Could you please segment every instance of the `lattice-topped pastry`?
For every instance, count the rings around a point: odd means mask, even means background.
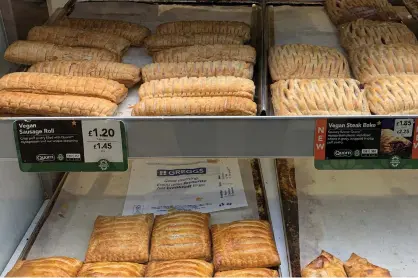
[[[52,257],[29,260],[21,260],[17,261],[13,268],[7,273],[6,277],[73,277],[77,276],[77,274],[83,263],[77,259],[66,257],[56,257]]]
[[[343,266],[343,262],[328,252],[322,251],[319,257],[318,257],[302,269],[302,277],[347,277]]]
[[[275,81],[286,79],[299,78],[304,78],[308,79],[313,78],[350,78],[349,64],[343,54],[336,49],[328,47],[303,44],[287,44],[289,45],[284,45],[272,47],[269,52],[269,65],[271,77]]]
[[[156,216],[152,234],[150,257],[150,261],[159,260],[166,261],[180,259],[201,259],[209,261],[211,260],[211,247],[209,229],[209,223],[210,215],[206,213],[193,212],[177,212]]]
[[[342,46],[347,49],[351,49],[367,45],[380,44],[386,44],[384,45],[400,43],[416,44],[417,40],[414,34],[407,26],[402,23],[392,22],[385,22],[360,19],[340,26],[340,41]]]
[[[153,261],[148,264],[146,273],[146,277],[212,277],[213,273],[213,264],[202,260],[190,259],[182,259],[184,260],[162,261]]]
[[[364,93],[359,86],[359,82],[353,79],[291,79],[289,80],[282,80],[271,85],[272,97],[275,115],[284,116],[307,115],[366,115],[370,114]]]
[[[216,45],[198,45],[186,47],[177,47],[161,51],[153,55],[153,59],[155,63],[168,62],[194,62],[217,61],[221,60],[242,61],[255,64],[256,52],[253,47],[246,45],[224,45],[218,44]]]
[[[366,46],[350,51],[350,56],[349,58],[354,75],[360,82],[365,83],[370,82],[374,79],[383,75],[410,74],[418,74],[418,45],[404,44],[394,44],[390,45],[374,45]]]
[[[181,35],[177,34],[159,35],[152,35],[146,38],[144,44],[150,53],[157,52],[162,50],[176,47],[198,45],[213,45],[217,44],[232,45],[239,45],[244,43],[243,39],[239,37],[235,37],[230,35],[220,34],[211,34],[204,33],[200,34],[187,34]]]
[[[267,221],[255,220],[242,220],[224,224],[216,224],[211,227],[213,247],[213,263],[217,271],[232,270],[247,268],[252,268],[275,267],[280,264],[280,260],[273,237],[270,225]]]
[[[355,20],[359,18],[365,18],[373,20],[389,21],[390,20],[399,20],[396,11],[392,5],[386,0],[325,0],[325,6],[329,16],[332,22],[337,25]]]
[[[378,115],[397,115],[418,114],[418,75],[412,75],[403,74],[405,75],[387,76],[383,76],[365,85],[365,92],[371,112]]]
[[[228,96],[243,97],[253,99],[255,88],[253,80],[230,76],[221,76],[219,77],[188,77],[154,80],[144,83],[139,90],[139,95],[141,100],[145,98],[180,97],[195,97]]]
[[[156,33],[159,34],[183,34],[204,33],[208,33],[223,34],[232,36],[241,37],[246,41],[250,39],[250,26],[246,23],[234,21],[207,21],[200,20],[196,21],[180,21],[164,23],[157,26]]]
[[[141,264],[126,262],[98,262],[94,263],[85,263],[82,267],[77,276],[80,277],[143,277],[145,273],[146,266]]]
[[[162,79],[184,77],[201,77],[224,76],[232,76],[252,79],[253,75],[253,64],[241,61],[207,61],[205,62],[192,62],[170,63],[154,63],[144,66],[142,73],[143,78],[145,82]]]
[[[246,268],[248,269],[232,270],[217,272],[215,273],[214,277],[279,277],[278,271],[276,270],[265,268]]]
[[[382,277],[380,278],[387,277],[391,277],[390,273],[387,269],[371,264],[368,260],[357,255],[354,252],[349,259],[349,260],[344,263],[344,267],[348,277]]]
[[[149,244],[153,220],[153,214],[143,214],[145,215],[123,216],[98,216],[95,222],[93,231],[90,240],[85,260],[87,262],[133,262],[142,263],[148,261]]]

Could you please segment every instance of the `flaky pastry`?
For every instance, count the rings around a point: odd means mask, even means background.
[[[236,97],[166,97],[162,98],[146,98],[140,101],[133,107],[132,114],[134,116],[172,116],[193,115],[200,116],[204,115],[209,116],[223,115],[236,116],[246,116],[255,115],[257,111],[257,106],[255,102],[248,98]]]
[[[342,46],[347,49],[352,49],[367,45],[380,44],[386,44],[384,45],[400,43],[416,44],[417,40],[414,34],[407,26],[402,23],[392,22],[385,22],[362,19],[358,19],[358,20],[344,24],[340,26],[340,41]]]
[[[350,72],[348,62],[342,53],[336,49],[328,47],[303,44],[289,44],[287,45],[280,45],[270,48],[269,55],[269,65],[271,77],[275,81],[286,79],[301,78],[311,79],[316,78],[350,78]]]
[[[143,277],[145,273],[146,266],[141,264],[126,262],[97,262],[95,263],[84,263],[77,276],[80,277]]]
[[[128,90],[125,86],[115,81],[102,78],[67,76],[46,73],[26,72],[15,72],[3,76],[0,80],[0,91],[12,91],[33,93],[42,94],[72,95],[94,97],[106,99],[116,103],[119,103],[126,97]]]
[[[155,63],[170,62],[194,62],[217,61],[221,60],[242,61],[254,64],[256,57],[256,52],[253,47],[246,45],[227,45],[217,44],[215,45],[198,45],[186,47],[177,47],[161,51],[153,55],[153,59]]]
[[[180,259],[200,259],[210,261],[211,259],[211,244],[209,230],[209,223],[210,215],[206,213],[202,213],[189,211],[190,212],[175,212],[164,215],[160,215],[156,216],[152,234],[151,242],[150,261],[159,260],[164,261]]]
[[[94,31],[108,34],[108,33],[123,37],[130,41],[132,45],[138,46],[142,45],[145,38],[151,34],[150,30],[143,26],[133,23],[115,20],[101,19],[70,18],[66,17],[59,21],[58,20],[58,25],[63,26],[79,29]]]
[[[313,115],[369,115],[370,113],[364,91],[360,89],[359,82],[353,79],[291,79],[279,81],[271,85],[272,99],[275,115],[280,116]]]
[[[270,225],[267,221],[255,220],[242,220],[224,224],[216,224],[211,226],[213,249],[213,263],[217,271],[232,270],[247,268],[277,267],[280,263],[280,259],[276,247]]]
[[[399,20],[396,11],[392,5],[386,0],[325,0],[325,6],[326,10],[332,22],[337,25],[356,20],[356,19],[361,18],[365,18],[373,20],[380,20],[384,21],[393,20]]]
[[[27,40],[32,41],[36,41],[47,42],[60,45],[75,47],[90,47],[94,48],[105,49],[116,54],[121,55],[127,51],[131,43],[125,38],[116,35],[84,30],[59,26],[49,26],[45,25],[43,26],[35,26],[28,32]]]
[[[339,259],[326,251],[322,251],[319,257],[318,257],[302,269],[302,277],[347,277],[343,266],[343,262]]]
[[[122,216],[98,216],[95,222],[93,231],[90,239],[85,261],[88,262],[133,262],[142,263],[148,261],[149,244],[153,220],[153,214],[143,214],[145,215]]]
[[[233,270],[217,272],[215,273],[214,277],[279,277],[278,271],[276,270],[265,268],[246,268],[248,269]]]
[[[110,101],[100,98],[80,96],[68,95],[52,95],[31,93],[12,91],[2,91],[0,94],[0,113],[18,116],[26,116],[30,115],[37,116],[113,116],[117,108],[116,104]]]
[[[388,75],[407,74],[418,74],[418,45],[406,44],[397,44],[385,45],[379,44],[381,45],[371,45],[358,48],[350,52],[349,58],[352,69],[355,76],[360,82],[365,83],[371,82],[375,78]]]
[[[154,63],[146,65],[142,70],[142,75],[145,82],[162,79],[186,77],[201,77],[224,76],[231,76],[252,79],[253,75],[253,64],[241,61],[207,61],[205,62],[191,62],[169,63]]]
[[[418,75],[412,75],[403,74],[405,75],[387,76],[382,76],[365,85],[365,94],[367,98],[371,112],[378,115],[402,115],[418,114]]]
[[[53,257],[43,258],[31,260],[19,260],[14,266],[7,274],[6,277],[75,277],[82,266],[82,262],[76,259],[67,257]]]
[[[188,77],[154,80],[142,84],[139,90],[139,95],[141,100],[147,98],[178,97],[204,97],[219,96],[217,97],[228,96],[243,97],[253,99],[255,88],[254,83],[252,80],[230,76],[221,76],[219,77]]]
[[[390,272],[386,269],[372,264],[366,259],[361,257],[354,253],[353,253],[349,259],[344,263],[344,267],[348,277],[382,277],[380,278],[387,277],[391,277]]]
[[[202,260],[190,259],[182,259],[184,260],[162,261],[153,261],[148,264],[146,273],[146,277],[212,277],[213,273],[213,264]]]
[[[202,45],[213,45],[217,44],[230,45],[238,45],[243,44],[243,39],[239,37],[221,34],[210,34],[205,33],[201,34],[188,34],[180,35],[176,34],[160,35],[152,35],[146,38],[144,43],[149,52],[154,53],[166,49],[185,46]]]
[[[35,72],[55,74],[70,76],[92,77],[99,78],[103,78],[113,80],[125,85],[125,86],[129,88],[140,81],[141,77],[141,69],[134,65],[114,62],[100,61],[61,61],[52,61],[40,62],[33,65],[28,69],[28,72]]]
[[[105,49],[101,49],[82,47],[74,47],[62,46],[44,42],[30,41],[20,41],[22,40],[13,42],[6,50],[4,56],[5,60],[13,63],[29,65],[44,61],[67,60],[65,61],[74,60],[87,60],[120,62],[121,58],[120,56]]]
[[[164,23],[157,26],[156,33],[159,34],[182,34],[205,33],[224,34],[238,37],[242,37],[245,41],[249,40],[251,35],[250,32],[250,26],[246,23],[234,21],[207,21],[199,20],[197,21],[180,21]]]

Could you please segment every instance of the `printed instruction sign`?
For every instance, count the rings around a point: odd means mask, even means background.
[[[126,171],[128,166],[127,159],[127,150],[125,130],[123,122],[116,120],[40,120],[28,121],[23,120],[14,122],[14,131],[19,163],[21,170],[26,172],[63,171],[69,172],[74,171]]]
[[[123,215],[144,214],[144,213],[165,214],[171,211],[196,211],[206,213],[228,209],[248,206],[245,194],[239,166],[237,159],[139,159],[132,162],[130,179],[128,191],[124,206]]]
[[[323,119],[317,120],[315,130],[315,143],[314,147],[315,159],[315,167],[320,170],[335,169],[418,169],[418,121],[414,119],[402,118],[398,119],[384,118],[374,118],[368,119],[355,118],[351,119]]]

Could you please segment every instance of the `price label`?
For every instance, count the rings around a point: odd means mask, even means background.
[[[14,130],[19,162],[21,170],[26,172],[61,171],[71,172],[72,171],[124,171],[128,168],[127,157],[127,147],[124,124],[120,121],[114,120],[41,120],[39,121],[16,121],[14,124]]]
[[[412,137],[413,133],[414,125],[414,120],[412,119],[396,119],[394,123],[394,133],[399,136],[406,137]]]

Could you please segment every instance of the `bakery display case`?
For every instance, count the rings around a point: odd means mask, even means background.
[[[366,0],[366,4],[333,0],[276,1],[234,0],[200,1],[189,0],[167,1],[146,0],[124,1],[101,1],[69,0],[65,6],[56,10],[42,26],[31,26],[27,38],[7,36],[2,41],[5,60],[15,64],[0,80],[0,134],[0,175],[8,182],[0,185],[3,195],[0,199],[0,236],[2,240],[0,262],[1,276],[64,275],[190,276],[320,277],[395,277],[414,276],[418,273],[415,235],[418,228],[414,162],[416,111],[417,37],[413,1]],[[36,153],[37,168],[22,167],[28,160],[20,135],[30,134],[31,124],[49,123],[81,129],[82,138],[99,134],[93,127],[96,123],[120,123],[120,154],[127,168],[109,168],[120,172],[110,172],[106,160],[95,156],[94,167],[83,172],[65,164],[58,168],[61,173],[48,172],[47,163],[81,159],[74,151],[48,153]],[[350,121],[354,130],[356,123],[383,126],[375,129],[380,145],[361,150],[335,147],[320,151],[321,128],[328,127],[326,139],[332,138],[332,128]],[[112,149],[114,141],[81,141],[85,157],[89,148]],[[368,160],[377,153],[381,154],[376,161]],[[50,268],[51,264],[63,265],[60,269]],[[8,10],[0,6],[2,15]],[[25,173],[39,169],[41,173]]]

